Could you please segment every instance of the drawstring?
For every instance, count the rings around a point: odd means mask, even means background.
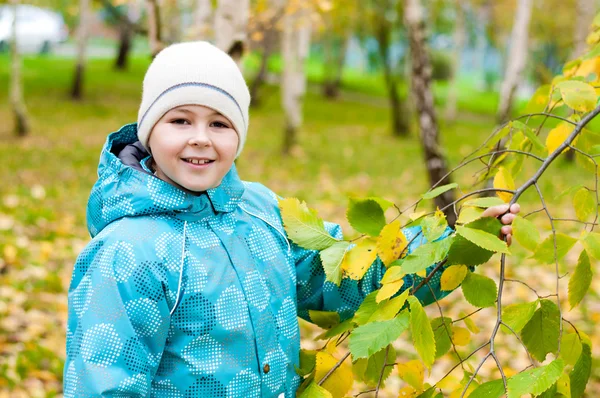
[[[182,252],[181,259],[181,263],[179,279],[178,286],[177,294],[175,304],[171,310],[170,314],[171,316],[179,304],[181,297],[181,288],[183,276],[183,272],[185,256],[185,245],[186,233],[187,221],[184,221],[183,232]]]

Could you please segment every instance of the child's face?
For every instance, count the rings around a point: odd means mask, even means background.
[[[225,175],[230,169],[235,159],[239,138],[230,121],[215,110],[199,105],[184,105],[173,109],[168,112],[159,120],[150,133],[149,146],[156,165],[156,175],[161,179],[191,193],[201,192],[218,186]]]

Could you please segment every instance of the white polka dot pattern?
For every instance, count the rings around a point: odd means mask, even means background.
[[[234,286],[230,286],[220,296],[216,303],[216,315],[218,323],[226,330],[231,331],[248,327],[248,311],[245,298],[239,289]]]
[[[123,344],[117,332],[112,324],[99,324],[86,331],[83,337],[81,352],[84,361],[90,363],[106,367],[114,363],[117,359],[120,353]]]
[[[190,371],[194,374],[206,374],[215,372],[219,367],[221,363],[223,354],[223,349],[221,344],[215,340],[209,335],[204,335],[195,339],[182,350],[182,357],[191,364]]]
[[[140,336],[151,336],[157,331],[162,321],[160,313],[156,302],[148,298],[140,298],[142,299],[132,300],[126,303],[126,308],[127,314],[136,332]]]

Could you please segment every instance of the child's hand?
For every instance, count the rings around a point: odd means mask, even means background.
[[[490,207],[484,211],[483,216],[496,217],[502,216],[500,219],[502,224],[506,224],[501,228],[501,239],[506,234],[506,241],[508,246],[510,246],[512,242],[512,229],[511,225],[516,216],[520,211],[520,205],[516,203],[511,206],[509,213],[508,210],[508,205],[501,205]]]

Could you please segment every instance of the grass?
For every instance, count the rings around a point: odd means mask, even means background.
[[[0,359],[0,391],[26,391],[29,396],[49,396],[60,391],[66,312],[66,292],[74,259],[88,239],[85,223],[85,208],[90,188],[95,181],[98,157],[107,134],[136,119],[140,99],[143,74],[150,61],[146,58],[132,58],[128,72],[113,71],[111,60],[93,60],[87,66],[83,101],[73,103],[68,96],[73,70],[72,60],[49,58],[25,58],[23,73],[25,97],[33,128],[29,137],[19,140],[12,136],[11,123],[5,122],[0,129],[0,170],[3,180],[0,190],[0,279],[0,349],[5,358],[16,358],[16,362]],[[304,124],[298,134],[298,145],[290,156],[281,156],[284,121],[277,87],[265,86],[261,107],[251,111],[247,146],[238,162],[238,169],[243,179],[262,182],[282,196],[295,196],[305,200],[326,219],[340,223],[349,232],[344,213],[347,196],[382,196],[404,207],[417,199],[428,187],[416,126],[408,137],[396,138],[389,133],[389,115],[380,78],[351,71],[345,75],[344,94],[338,101],[327,101],[311,89],[304,100]],[[489,135],[493,128],[494,93],[475,93],[466,82],[461,82],[459,120],[454,123],[441,122],[441,145],[452,167]],[[558,161],[540,185],[550,199],[571,185],[590,181],[576,165]],[[8,87],[8,60],[4,56],[0,58],[0,87]],[[553,207],[556,216],[572,214],[568,200],[564,199]],[[457,176],[456,181],[468,190],[474,167]],[[4,96],[0,101],[0,119],[12,120],[7,100]],[[533,195],[527,194],[522,201],[524,211],[533,210]],[[319,81],[318,68],[311,63],[309,74],[314,85]],[[535,165],[528,163],[517,183],[529,176]],[[435,94],[442,95],[445,88],[438,84]],[[592,310],[587,316],[593,318],[598,315]]]

